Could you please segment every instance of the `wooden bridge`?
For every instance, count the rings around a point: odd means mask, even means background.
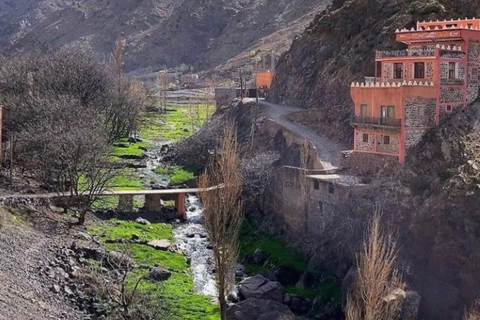
[[[222,185],[205,188],[196,188],[174,189],[144,190],[119,191],[109,190],[103,192],[98,196],[118,196],[119,198],[118,210],[124,212],[129,212],[133,211],[133,200],[134,196],[145,196],[144,210],[151,212],[160,212],[162,208],[162,201],[169,200],[173,200],[175,204],[175,208],[182,219],[186,219],[185,199],[187,194],[199,194],[199,193],[212,191],[224,187]],[[73,197],[78,197],[87,196],[89,193],[83,193],[78,195],[74,195],[57,193],[46,193],[42,194],[21,194],[1,195],[0,198],[7,199],[17,198],[40,199],[47,199]]]

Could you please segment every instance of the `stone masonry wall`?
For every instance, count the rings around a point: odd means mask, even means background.
[[[446,87],[440,89],[440,102],[442,103],[463,102],[463,92],[462,88],[450,88]]]
[[[407,97],[404,101],[405,127],[431,127],[435,125],[436,105],[436,99],[432,99],[417,97]]]
[[[428,62],[427,61],[426,66],[425,76],[427,80],[433,82],[434,78],[434,66],[433,62]]]
[[[374,139],[374,135],[373,133],[363,132],[357,129],[355,137],[355,142],[358,150],[363,151],[373,151],[375,150]],[[368,142],[364,142],[363,139],[363,135],[365,134],[369,135],[368,136]]]
[[[377,151],[382,153],[397,154],[398,154],[399,150],[399,145],[400,141],[399,136],[393,135],[382,134],[378,134],[377,137]],[[388,144],[385,144],[384,137],[386,136],[390,136],[389,140],[390,140]]]
[[[407,153],[409,149],[413,146],[417,145],[421,140],[423,136],[428,129],[422,128],[409,128],[405,130],[405,150]]]
[[[468,82],[467,91],[467,103],[471,103],[477,99],[479,95],[480,86],[478,73],[480,69],[479,54],[479,43],[473,42],[469,44],[468,51],[468,57],[467,78]]]

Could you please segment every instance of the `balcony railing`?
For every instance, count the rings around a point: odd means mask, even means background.
[[[351,124],[354,125],[365,125],[376,126],[393,127],[397,128],[401,127],[401,119],[390,118],[380,117],[371,117],[365,116],[353,115],[351,119]]]
[[[379,58],[400,57],[413,57],[417,56],[422,57],[430,57],[435,56],[435,48],[429,48],[425,49],[416,49],[396,50],[380,51],[376,51],[376,57]]]

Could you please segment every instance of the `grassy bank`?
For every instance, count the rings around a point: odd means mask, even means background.
[[[142,125],[140,131],[140,136],[144,139],[150,139],[161,138],[170,141],[179,141],[193,135],[195,131],[202,127],[208,117],[212,115],[215,110],[215,107],[211,105],[202,105],[198,106],[175,107],[177,108],[169,107],[166,113],[161,114],[151,113],[145,114],[142,120]]]
[[[258,224],[252,221],[246,220],[243,225],[240,237],[240,260],[244,262],[245,272],[248,275],[252,275],[265,272],[270,270],[274,270],[279,267],[287,267],[292,269],[301,274],[307,270],[306,256],[300,252],[288,246],[284,240],[261,231],[257,228]],[[321,285],[310,288],[299,288],[295,286],[287,286],[285,289],[288,293],[302,297],[312,299],[319,296],[328,298],[335,302],[340,303],[341,299],[340,281],[332,275],[327,272],[317,270],[315,271],[310,271],[314,277],[322,277]],[[260,265],[253,263],[251,259],[256,249],[261,249],[265,256],[266,262]]]
[[[194,284],[190,274],[190,268],[182,254],[174,252],[156,250],[145,245],[137,244],[109,244],[105,246],[110,250],[125,251],[130,253],[136,264],[151,267],[160,266],[172,272],[172,276],[166,281],[159,284],[148,281],[142,281],[138,289],[147,292],[163,303],[163,307],[172,315],[172,319],[197,320],[201,319],[210,320],[219,320],[219,307],[211,301],[209,297],[194,293]],[[112,220],[103,225],[90,227],[89,232],[93,235],[98,235],[101,241],[125,239],[130,239],[134,233],[141,240],[157,240],[164,239],[173,240],[172,226],[168,224],[157,223],[149,225],[144,225],[129,221]],[[129,287],[133,287],[137,279],[149,272],[144,269],[137,269],[128,280]]]

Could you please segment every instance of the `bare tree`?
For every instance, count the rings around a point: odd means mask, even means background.
[[[466,309],[463,317],[463,320],[480,320],[480,300],[475,300],[477,301],[474,301],[471,307],[467,310]]]
[[[243,218],[241,211],[240,197],[242,190],[242,180],[238,146],[233,122],[228,122],[224,128],[223,135],[220,140],[216,151],[216,155],[201,177],[199,182],[200,188],[207,188],[212,186],[223,185],[224,187],[200,194],[204,209],[204,222],[212,243],[216,267],[216,279],[222,320],[226,320],[226,297],[234,285],[234,277],[238,254],[238,240]]]
[[[381,221],[381,215],[378,210],[374,214],[360,251],[357,256],[358,278],[351,289],[347,299],[346,314],[346,320],[395,320],[400,311],[405,292],[404,291],[405,285],[399,272],[396,266],[398,255],[396,240],[392,232],[386,232],[382,230]]]

